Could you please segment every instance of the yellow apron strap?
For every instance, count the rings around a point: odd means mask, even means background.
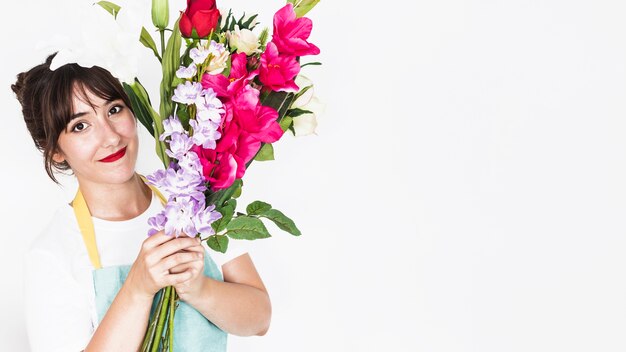
[[[101,264],[100,259],[95,240],[95,233],[92,218],[82,193],[79,188],[72,203],[77,222],[91,262],[95,269],[101,269]],[[164,206],[167,201],[166,199],[154,185],[147,184],[158,197]],[[147,180],[143,175],[139,175],[145,184]]]

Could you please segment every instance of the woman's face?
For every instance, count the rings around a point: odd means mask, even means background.
[[[95,110],[75,92],[73,99],[73,109],[75,113],[58,139],[59,152],[54,155],[53,159],[58,162],[67,161],[80,183],[88,182],[110,184],[117,184],[126,182],[134,175],[138,149],[138,139],[136,119],[131,111],[121,99],[109,102],[93,94],[90,90],[86,89],[89,100],[94,104]],[[124,155],[116,160],[108,162],[104,159],[113,154],[122,150],[126,148]]]

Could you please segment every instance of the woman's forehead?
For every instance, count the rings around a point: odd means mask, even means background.
[[[77,84],[73,91],[72,96],[72,100],[73,110],[76,112],[81,112],[96,109],[104,105],[109,101],[97,95],[87,87],[80,88]]]

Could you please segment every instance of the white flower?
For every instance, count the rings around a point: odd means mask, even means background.
[[[317,122],[316,115],[321,114],[324,109],[324,105],[318,98],[314,96],[314,88],[311,81],[304,76],[298,75],[295,81],[298,86],[303,88],[310,86],[308,90],[297,99],[293,103],[291,107],[311,111],[311,113],[305,113],[293,118],[293,127],[295,132],[295,136],[303,136],[312,134],[316,134]]]
[[[236,48],[238,53],[244,53],[250,55],[254,53],[259,52],[259,42],[257,36],[250,30],[244,28],[240,30],[238,26],[235,26],[235,30],[227,32],[227,37],[229,41],[231,47]]]
[[[133,82],[138,72],[141,49],[138,40],[142,26],[145,22],[142,15],[149,11],[149,4],[143,1],[129,1],[116,1],[121,7],[116,18],[99,5],[80,2],[75,5],[79,8],[76,12],[81,14],[80,25],[73,28],[72,36],[58,36],[50,43],[39,42],[37,46],[41,51],[45,51],[49,54],[53,51],[58,51],[49,68],[54,70],[65,64],[74,63],[87,68],[96,65],[108,70],[113,76],[124,82]]]
[[[227,62],[229,57],[229,53],[226,49],[223,44],[211,40],[211,42],[208,50],[210,51],[211,55],[211,59],[208,67],[207,68],[207,73],[214,75],[221,73],[227,66]]]

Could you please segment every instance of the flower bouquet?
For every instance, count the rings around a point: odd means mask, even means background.
[[[270,220],[283,230],[297,237],[301,234],[294,221],[264,201],[255,201],[247,205],[245,213],[236,211],[237,199],[242,191],[244,174],[253,160],[264,161],[275,159],[272,144],[277,142],[287,130],[297,136],[313,133],[316,125],[314,112],[306,108],[313,99],[313,85],[299,74],[303,66],[321,64],[317,62],[300,63],[303,56],[319,54],[319,48],[307,41],[312,28],[312,21],[304,16],[320,0],[290,0],[274,14],[272,34],[268,27],[255,34],[257,16],[235,15],[231,10],[221,14],[213,0],[188,0],[186,8],[169,29],[169,8],[167,0],[152,0],[152,20],[161,41],[158,46],[149,31],[142,26],[139,41],[152,52],[161,65],[162,75],[158,112],[152,105],[146,89],[137,78],[123,83],[137,118],[155,139],[156,152],[165,167],[146,177],[149,182],[170,195],[164,210],[150,219],[150,235],[162,230],[170,236],[199,236],[211,249],[225,253],[231,239],[253,240],[271,237],[261,218]],[[162,289],[156,310],[151,316],[142,350],[172,349],[174,315],[178,297],[172,286]],[[100,0],[99,5],[116,17],[123,9],[114,3]]]

